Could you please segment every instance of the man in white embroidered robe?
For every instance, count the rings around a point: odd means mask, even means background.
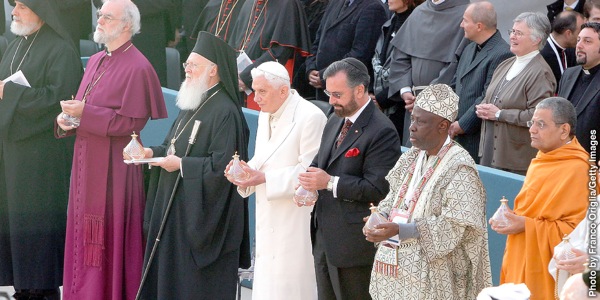
[[[403,154],[386,178],[390,184],[390,191],[379,207],[380,212],[388,215],[391,222],[377,225],[375,230],[365,231],[368,240],[379,243],[371,278],[370,293],[373,299],[461,299],[475,299],[480,290],[491,285],[491,276],[488,250],[485,209],[486,195],[473,160],[466,151],[448,137],[448,127],[456,118],[458,107],[458,97],[446,84],[430,85],[418,95],[411,117],[410,140],[414,147]],[[399,245],[390,244],[390,240],[398,241]]]

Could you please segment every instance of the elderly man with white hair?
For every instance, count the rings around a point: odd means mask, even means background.
[[[256,192],[256,256],[254,274],[253,299],[317,299],[315,273],[313,265],[309,227],[311,207],[297,207],[293,200],[295,188],[298,184],[298,174],[305,171],[311,163],[318,150],[326,118],[321,110],[301,97],[295,90],[291,89],[289,76],[284,66],[276,62],[266,62],[251,71],[253,80],[252,87],[255,92],[255,100],[261,109],[259,117],[254,157],[247,163],[242,162],[243,167],[250,175],[246,181],[231,181],[238,186],[238,191],[244,198]]]

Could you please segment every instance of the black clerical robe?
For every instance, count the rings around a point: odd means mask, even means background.
[[[254,63],[240,71],[240,79],[250,88],[252,81],[250,71],[264,62],[269,61],[276,61],[284,65],[291,59],[296,51],[308,56],[310,49],[310,35],[308,31],[308,24],[304,10],[298,0],[277,1],[273,0],[247,0],[239,13],[238,20],[227,42],[235,49],[239,51],[243,50]]]
[[[211,33],[227,42],[231,34],[236,23],[237,23],[239,14],[246,0],[209,0],[197,19],[194,28],[190,34],[191,38],[195,40],[199,31],[205,31]]]
[[[206,93],[209,97],[218,90],[198,111],[185,110],[180,112],[162,146],[151,147],[156,158],[164,156],[173,137],[178,137],[175,143],[177,156],[181,157],[185,152],[193,125],[193,119],[202,121],[195,144],[191,147],[189,155],[183,158],[181,163],[183,176],[179,183],[163,234],[143,289],[142,299],[235,299],[236,290],[238,263],[244,232],[245,217],[244,200],[237,192],[235,186],[224,177],[223,172],[236,151],[242,154],[242,159],[247,159],[247,128],[238,108],[222,87],[221,83]],[[155,239],[168,202],[180,171],[168,172],[161,168],[154,167],[149,188],[144,219],[144,228],[147,233],[148,241],[146,248],[145,260],[146,264]]]
[[[46,24],[37,32],[25,38],[19,36],[11,42],[0,64],[0,79],[4,79],[20,69],[30,84],[31,88],[11,82],[5,84],[0,107],[0,286],[14,285],[15,289],[55,289],[62,284],[64,247],[65,241],[66,213],[73,146],[73,139],[54,139],[54,120],[61,111],[59,100],[70,99],[76,92],[83,72],[80,59],[70,42],[61,37]]]

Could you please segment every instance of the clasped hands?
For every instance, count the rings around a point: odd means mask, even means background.
[[[73,117],[81,118],[85,104],[83,101],[77,100],[61,100],[60,103],[62,109],[62,113],[57,116],[56,120],[58,125],[62,130],[67,131],[71,130],[76,128],[76,126],[68,125],[66,120],[62,117],[64,113]]]
[[[393,222],[388,222],[386,223],[382,223],[375,226],[375,229],[370,229],[364,228],[363,233],[365,236],[367,241],[375,243],[384,241],[398,234],[399,232],[399,225]],[[368,216],[364,218],[363,217],[363,221],[367,222]]]
[[[248,174],[248,178],[245,180],[238,181],[231,177],[227,176],[229,171],[233,164],[233,160],[231,160],[226,167],[224,171],[224,175],[227,179],[229,181],[240,188],[245,189],[248,187],[256,186],[266,182],[266,180],[264,172],[252,168],[244,161],[240,159],[240,165],[243,170]]]
[[[505,213],[506,218],[510,221],[510,225],[502,227],[497,226],[496,222],[492,219],[489,220],[489,224],[491,225],[491,229],[500,234],[508,235],[509,234],[517,234],[525,231],[525,225],[526,217],[515,214],[513,210],[509,208],[509,212]]]
[[[475,106],[476,110],[476,114],[480,119],[493,121],[497,120],[496,115],[495,117],[496,113],[500,110],[498,107],[493,104],[487,103],[483,103],[485,104],[480,104]]]
[[[588,254],[585,252],[576,248],[571,248],[572,252],[575,254],[576,258],[560,260],[554,257],[556,266],[557,269],[566,271],[572,274],[582,273],[585,270],[584,263],[586,263],[588,259]]]

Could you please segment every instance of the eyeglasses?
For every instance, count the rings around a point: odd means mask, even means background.
[[[199,67],[208,66],[212,66],[215,64],[206,64],[202,65],[188,62],[183,62],[182,65],[184,69],[188,68],[188,67],[193,70],[197,69]]]
[[[546,124],[544,121],[531,121],[531,120],[526,122],[527,126],[527,127],[531,128],[535,125],[538,129],[542,130],[545,128]],[[556,126],[561,125],[566,123],[564,122],[560,123],[555,123]]]
[[[328,90],[324,90],[324,93],[329,97],[333,97],[337,99],[341,99],[341,98],[343,94],[338,92],[329,92]]]
[[[508,35],[514,34],[516,37],[520,38],[524,36],[524,33],[521,31],[513,29],[509,29],[508,31]]]
[[[96,13],[97,18],[98,22],[101,18],[104,19],[107,24],[112,22],[113,20],[122,21],[125,19],[120,19],[112,17],[110,14],[103,14],[102,12],[98,11]]]

